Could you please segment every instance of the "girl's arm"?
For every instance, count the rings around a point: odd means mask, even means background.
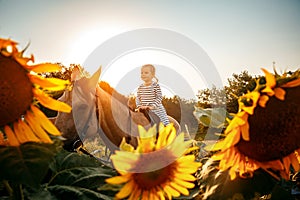
[[[163,99],[161,90],[160,85],[156,83],[155,85],[154,83],[154,89],[155,95],[154,106],[157,107],[160,103],[161,105],[162,99]]]
[[[140,97],[141,93],[140,95],[140,88],[138,88],[136,100],[136,108],[139,108],[141,106]]]

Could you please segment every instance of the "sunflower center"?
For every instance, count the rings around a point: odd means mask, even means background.
[[[13,122],[25,114],[26,110],[29,108],[33,98],[32,88],[32,84],[29,78],[28,78],[26,70],[17,62],[13,59],[9,57],[5,57],[0,52],[0,83],[1,81],[0,90],[0,111],[1,115],[0,120],[0,126],[3,126],[9,123]]]
[[[136,184],[142,189],[143,189],[147,190],[155,187],[167,182],[173,175],[174,173],[175,167],[174,169],[174,164],[171,164],[161,169],[150,172],[142,173],[135,173],[133,176],[133,178]]]
[[[136,184],[142,189],[149,189],[157,186],[166,182],[174,175],[175,167],[175,157],[169,151],[165,150],[159,150],[161,151],[150,152],[152,153],[143,154],[137,162],[135,166],[135,171],[140,173],[135,173],[133,174],[133,178]]]
[[[267,103],[266,108],[256,107],[254,115],[249,115],[248,121],[250,126],[249,132],[250,134],[250,141],[241,140],[237,145],[238,150],[245,155],[261,162],[279,159],[288,155],[300,147],[300,136],[299,132],[300,128],[300,107],[299,103],[300,95],[300,86],[295,88],[285,88],[286,94],[284,101],[279,100],[275,97],[271,97]]]

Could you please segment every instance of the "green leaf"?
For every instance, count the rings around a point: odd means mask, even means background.
[[[110,200],[113,198],[111,197],[94,191],[90,189],[80,187],[76,187],[63,185],[57,185],[49,187],[48,186],[48,190],[54,194],[59,199],[75,199],[86,200],[97,199]]]
[[[51,179],[47,185],[65,185],[81,187],[87,187],[87,186],[91,189],[95,189],[99,187],[106,182],[104,180],[114,175],[116,175],[116,173],[113,169],[106,166],[101,163],[94,158],[92,158],[86,155],[61,151],[55,158],[55,162],[51,163],[50,168],[52,171],[53,175]]]
[[[30,200],[42,200],[40,199],[45,200],[61,200],[58,198],[47,189],[44,188],[40,188],[40,189],[34,192],[26,190],[25,189],[25,193],[24,193],[26,197]]]
[[[226,118],[228,115],[226,109],[222,108],[207,108],[195,107],[195,111],[193,112],[194,116],[198,119],[199,123],[207,127],[219,128],[223,128],[224,127],[226,122]]]
[[[101,186],[106,185],[105,179],[117,175],[116,171],[110,167],[104,165],[99,161],[96,158],[85,155],[84,154],[72,153],[62,150],[54,157],[53,162],[49,166],[50,171],[48,179],[40,190],[33,190],[30,188],[26,188],[26,193],[29,199],[94,199],[112,199],[116,192],[117,191],[108,191],[98,190]],[[48,198],[42,198],[41,195],[46,195],[44,196]]]
[[[0,167],[1,165],[0,174],[0,180],[8,180],[13,182],[17,184],[24,184],[35,188],[39,187],[40,184],[47,172],[49,164],[52,160],[56,152],[56,146],[53,144],[48,144],[30,143],[32,142],[23,144],[18,147],[6,146],[0,146]]]

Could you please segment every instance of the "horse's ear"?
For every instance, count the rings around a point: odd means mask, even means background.
[[[99,78],[102,70],[102,66],[100,66],[98,70],[93,74],[89,81],[89,88],[95,88],[99,81]]]

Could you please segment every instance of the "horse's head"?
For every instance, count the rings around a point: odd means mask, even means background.
[[[68,150],[73,150],[73,145],[75,141],[80,139],[84,140],[87,135],[95,134],[97,132],[97,128],[98,124],[96,119],[95,96],[95,92],[98,82],[100,74],[100,69],[90,78],[84,77],[74,83],[71,91],[67,89],[59,100],[64,102],[72,106],[72,113],[67,113],[59,112],[56,118],[55,123],[56,127],[61,131],[62,135],[66,140],[64,142],[64,148]]]
[[[91,136],[96,134],[98,130],[98,123],[96,113],[96,98],[95,96],[96,88],[98,84],[101,71],[101,67],[97,72],[95,72],[91,78],[84,77],[76,81],[75,81],[72,92],[72,109],[75,126],[79,136],[83,141],[87,136]]]

